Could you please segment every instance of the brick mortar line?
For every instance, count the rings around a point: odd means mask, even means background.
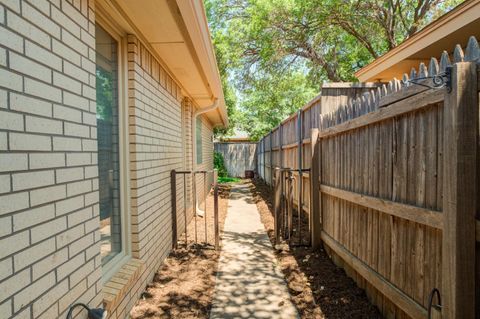
[[[55,72],[77,82],[82,86],[86,85],[91,89],[95,89],[95,88],[82,82],[66,73],[55,70],[52,70],[52,67],[46,66],[52,73],[52,82],[47,82],[42,79],[33,76],[22,72],[12,68],[4,66],[0,66],[0,68],[7,71],[18,75],[24,78],[34,80],[43,84],[77,96],[87,100],[90,102],[96,102],[96,98],[95,100],[83,95],[83,93],[78,93],[57,85],[53,84],[53,73]],[[50,103],[63,104],[64,97],[62,95],[62,103],[54,100],[49,100],[45,98],[39,97],[41,99],[50,102]],[[36,96],[25,92],[25,86],[23,83],[23,89],[22,93],[29,96]],[[0,88],[8,90],[11,92],[21,92],[16,90],[2,87]],[[36,60],[32,60],[29,56],[23,55],[22,56],[32,61],[37,62]],[[80,110],[94,114],[94,112],[87,111],[83,109],[78,109]],[[89,73],[90,76],[95,74]],[[83,86],[81,89],[83,90]]]
[[[67,47],[76,53],[80,56],[82,56],[86,58],[90,61],[94,63],[88,56],[89,52],[87,52],[87,56],[78,51],[74,48],[65,43],[62,37],[62,33],[60,30],[60,38],[58,38],[38,27],[33,23],[29,20],[8,8],[5,9],[21,19],[34,26],[42,32],[48,35],[50,39],[50,46],[52,46],[52,40],[54,39]],[[61,56],[54,52],[52,47],[49,48],[31,38],[28,37],[11,28],[8,23],[7,14],[5,14],[5,19],[6,23],[2,25],[6,29],[22,38],[24,41],[27,40],[37,45],[55,55],[59,57],[63,60],[66,60]],[[69,31],[62,27],[59,29],[64,30],[70,34],[73,38],[86,46],[88,51],[89,48],[95,50],[95,48],[91,48],[88,44],[73,34]],[[86,32],[91,36],[91,35],[87,30]]]

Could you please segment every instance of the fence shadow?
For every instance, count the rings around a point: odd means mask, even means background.
[[[308,317],[320,314],[323,318],[383,318],[376,307],[370,303],[364,291],[356,285],[354,281],[348,276],[343,269],[336,266],[323,249],[313,251],[310,247],[298,247],[290,248],[283,245],[281,250],[277,250],[276,255],[280,262],[283,274],[287,279],[289,290],[295,305],[302,316]],[[273,215],[273,197],[269,186],[260,180],[254,180],[252,188],[254,201],[263,206],[265,209],[259,208],[263,222],[272,243],[274,242]],[[317,312],[313,313],[312,309],[317,308]]]

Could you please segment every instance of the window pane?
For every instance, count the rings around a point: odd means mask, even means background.
[[[119,45],[107,32],[97,25],[96,30],[96,99],[98,151],[100,211],[101,254],[103,265],[120,252],[122,248],[121,237],[120,184],[119,141],[118,91],[117,79],[118,59],[117,50]]]
[[[197,117],[196,122],[196,155],[197,159],[196,160],[197,164],[202,164],[203,160],[202,143],[202,122],[200,117]]]

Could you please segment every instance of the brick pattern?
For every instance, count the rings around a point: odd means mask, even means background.
[[[156,244],[161,243],[168,245],[170,230],[167,226],[170,222],[170,170],[175,169],[182,169],[183,160],[182,155],[181,124],[181,102],[173,97],[162,81],[161,73],[156,76],[143,68],[141,63],[145,60],[150,61],[151,57],[134,36],[129,36],[128,48],[129,52],[129,99],[130,167],[132,216],[133,253],[134,257],[147,261],[152,249],[159,249],[153,246],[153,236],[162,236],[155,239]]]
[[[183,170],[192,170],[194,161],[193,156],[193,147],[196,147],[196,143],[193,143],[192,125],[192,121],[195,108],[189,98],[184,98],[182,105],[183,141],[184,148],[183,153],[184,155]],[[213,170],[213,128],[209,121],[203,116],[201,116],[202,134],[202,147],[203,163],[195,165],[197,170]],[[183,175],[177,175],[177,232],[180,237],[184,232],[185,228],[184,201],[183,203],[184,184]],[[192,179],[191,175],[185,176],[186,188],[186,204],[187,222],[193,218],[192,199]],[[204,178],[202,174],[196,175],[196,194],[200,209],[203,210],[203,204],[205,196],[204,187]],[[213,181],[213,174],[207,174],[207,193]]]
[[[102,286],[102,273],[100,252],[97,132],[95,93],[95,17],[94,0],[5,0],[0,2],[0,25],[2,36],[0,47],[0,312],[6,318],[63,318],[71,303],[80,302],[99,307],[105,299],[111,318],[125,318],[128,313],[169,252],[171,245],[171,213],[170,170],[191,169],[193,164],[191,121],[194,108],[190,101],[182,97],[180,88],[135,36],[128,36],[128,76],[130,208],[133,259],[121,269],[133,270],[132,276],[121,270]],[[202,119],[205,126],[202,130],[204,163],[198,169],[211,169],[213,165],[211,136],[212,129],[207,120]]]
[[[144,266],[138,280],[123,298],[119,298],[112,304],[109,318],[124,318],[138,299],[170,251],[172,245],[171,220],[171,200],[170,173],[172,169],[180,170],[192,168],[192,156],[191,121],[193,109],[191,102],[180,95],[180,89],[148,51],[135,36],[131,35],[128,38],[128,57],[129,121],[130,143],[129,151],[130,163],[130,176],[132,239],[132,256],[143,262]],[[204,164],[213,166],[212,154],[205,154],[204,159],[210,158],[211,164]],[[212,134],[211,126],[204,128],[207,136]],[[214,150],[211,143],[204,148],[208,153],[208,148]],[[179,180],[178,191],[183,190]]]
[[[128,294],[131,289],[136,283],[145,266],[141,260],[135,259],[131,259],[126,263],[105,283],[103,287],[104,305],[106,310],[111,313],[115,306],[119,305],[124,296]]]
[[[193,146],[192,121],[193,116],[194,108],[190,99],[186,97],[183,102],[183,125],[184,133],[183,131],[184,151],[184,170],[193,170]],[[192,182],[191,176],[187,176],[186,180],[187,186],[186,184],[187,193],[186,199],[189,204],[190,207],[192,198],[191,194]]]
[[[184,180],[185,178],[186,202],[186,207],[187,217],[189,221],[193,216],[192,203],[192,180],[191,175],[177,175],[177,234],[181,234],[184,232],[185,226],[184,190]],[[194,108],[190,99],[185,97],[182,102],[182,124],[183,133],[182,131],[183,151],[183,170],[192,170],[193,166],[192,155],[193,157],[192,138],[192,116]]]
[[[132,287],[123,296],[117,297],[111,307],[109,318],[124,318],[128,313],[169,252],[171,247],[171,213],[170,170],[183,168],[181,103],[182,99],[179,88],[142,44],[138,40],[135,36],[131,35],[128,38],[128,95],[130,144],[129,148],[130,168],[131,221],[132,251],[133,257],[140,260],[145,265]]]
[[[51,318],[64,317],[72,302],[80,301],[96,306],[101,305],[101,263],[99,251],[99,224],[95,104],[95,21],[93,0],[58,1],[34,0],[6,0],[0,2],[0,31],[2,35],[0,46],[0,274],[0,308],[2,317]]]

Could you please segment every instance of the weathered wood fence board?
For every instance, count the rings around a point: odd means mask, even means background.
[[[245,177],[245,171],[248,170],[255,171],[257,168],[257,160],[262,160],[261,158],[257,158],[257,144],[255,143],[241,142],[243,143],[225,142],[215,142],[214,145],[214,150],[222,154],[224,158],[224,163],[229,175],[233,177]]]
[[[476,40],[471,37],[465,56],[459,46],[455,47],[452,66],[445,51],[439,63],[433,58],[428,67],[422,64],[408,76],[404,76],[404,84],[396,80],[377,88],[366,88],[367,93],[356,88],[340,97],[319,97],[300,111],[289,118],[259,142],[259,174],[272,187],[273,170],[279,167],[312,168],[302,179],[303,184],[294,184],[295,195],[301,191],[306,203],[304,209],[310,212],[313,247],[323,243],[335,262],[345,269],[386,317],[399,318],[426,318],[430,293],[435,287],[441,291],[443,305],[441,318],[473,318],[479,316],[480,292],[479,236],[480,204],[475,198],[479,191],[480,159],[477,154],[479,149],[479,72],[480,52]],[[434,88],[432,77],[449,81],[443,86]],[[344,104],[322,105],[334,100]],[[339,90],[336,85],[331,85],[331,89]]]
[[[346,249],[361,262],[400,290],[411,299],[411,306],[400,308],[412,317],[418,317],[417,304],[426,308],[428,295],[433,288],[441,288],[441,283],[436,273],[442,270],[438,263],[430,264],[431,260],[425,258],[426,239],[435,247],[441,246],[441,237],[436,236],[437,229],[441,229],[443,219],[438,209],[442,199],[436,197],[436,189],[443,186],[432,176],[438,176],[438,160],[431,155],[430,161],[426,166],[428,152],[437,145],[439,132],[426,125],[427,118],[439,116],[444,108],[438,104],[431,104],[422,110],[393,117],[384,121],[354,128],[337,134],[320,136],[322,171],[320,188],[322,205],[323,229],[331,238]],[[431,196],[427,204],[426,197],[428,186],[435,190],[435,197]],[[356,119],[369,118],[374,114],[382,112],[384,108]],[[427,175],[432,184],[426,185]]]
[[[334,110],[344,103],[361,97],[364,93],[372,91],[378,87],[378,84],[366,83],[338,83],[334,84],[326,84],[322,89],[322,94],[316,97],[299,111],[282,122],[280,126],[276,128],[257,143],[257,171],[259,175],[268,185],[273,186],[273,178],[275,168],[310,169],[311,157],[310,137],[311,133],[311,129],[319,127],[320,114],[326,110]],[[308,171],[302,174],[302,183],[301,187],[299,173],[294,173],[296,181],[293,186],[294,190],[294,203],[297,205],[300,187],[302,191],[304,211],[309,212],[310,202],[310,181]]]

